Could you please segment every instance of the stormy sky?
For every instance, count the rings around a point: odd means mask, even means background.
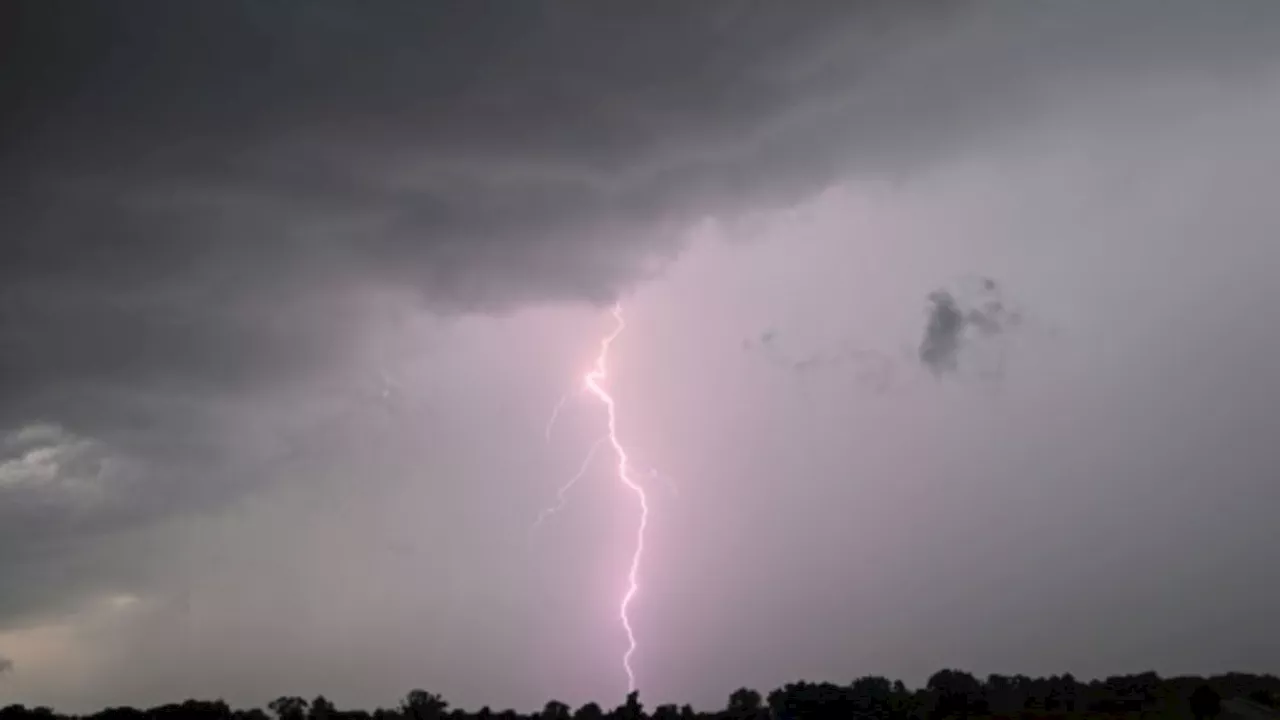
[[[282,694],[326,695],[342,706],[389,705],[414,686],[441,693],[455,705],[536,708],[549,698],[617,704],[626,688],[618,612],[637,509],[602,453],[551,518],[532,526],[602,433],[604,411],[578,391],[619,301],[628,325],[611,350],[608,389],[652,510],[633,618],[642,699],[719,706],[734,688],[883,674],[917,683],[944,665],[986,674],[1272,671],[1280,664],[1276,543],[1280,332],[1273,319],[1280,276],[1280,4],[1267,0],[703,3],[133,2],[5,2],[0,24],[0,422],[0,698],[72,711],[200,696],[259,706]],[[548,441],[546,418],[570,394]]]

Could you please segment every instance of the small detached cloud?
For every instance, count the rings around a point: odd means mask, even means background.
[[[0,445],[0,495],[7,507],[24,500],[69,507],[85,507],[99,502],[111,477],[112,461],[101,443],[69,433],[54,425],[38,424],[21,428],[6,435]]]
[[[919,350],[919,358],[922,364],[936,375],[941,375],[955,370],[958,365],[958,357],[966,321],[954,298],[946,291],[934,291],[928,297],[931,306],[923,338]]]
[[[918,359],[924,367],[938,377],[959,372],[966,355],[988,341],[1022,324],[1022,312],[1009,309],[995,280],[988,277],[978,277],[975,281],[961,282],[957,288],[941,288],[929,293],[926,325],[918,351]],[[1003,369],[1003,354],[997,353],[997,375]]]

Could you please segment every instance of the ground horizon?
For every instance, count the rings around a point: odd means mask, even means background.
[[[115,705],[93,713],[65,714],[44,706],[29,708],[19,703],[0,705],[0,720],[65,717],[98,720],[129,720],[140,718],[211,720],[264,720],[268,711],[280,720],[396,720],[461,720],[468,718],[511,720],[538,718],[545,720],[684,720],[709,716],[740,719],[849,717],[850,713],[886,718],[997,717],[1093,717],[1097,715],[1118,718],[1158,713],[1160,717],[1221,717],[1223,700],[1236,704],[1226,714],[1280,713],[1280,676],[1237,672],[1162,677],[1152,671],[1080,681],[1069,673],[1044,677],[992,674],[982,680],[963,670],[945,668],[933,674],[922,687],[912,688],[901,681],[878,676],[863,676],[845,685],[799,680],[764,693],[746,686],[731,692],[723,708],[693,708],[690,704],[661,703],[647,712],[639,690],[633,690],[612,710],[592,700],[574,708],[553,698],[532,712],[482,707],[470,710],[453,707],[444,696],[421,689],[410,690],[393,708],[340,709],[322,694],[310,699],[296,695],[283,695],[259,707],[233,708],[223,700],[190,699],[142,709]]]

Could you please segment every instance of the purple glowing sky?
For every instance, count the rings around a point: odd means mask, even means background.
[[[256,705],[283,694],[324,694],[342,706],[388,704],[418,685],[466,707],[621,701],[627,640],[617,614],[635,541],[636,502],[603,449],[557,512],[531,527],[601,436],[606,410],[587,393],[568,400],[548,443],[546,417],[563,393],[578,391],[622,302],[627,328],[610,348],[607,389],[616,402],[617,426],[651,507],[641,591],[629,610],[640,646],[632,660],[644,701],[719,705],[733,688],[881,673],[916,683],[941,666],[1026,674],[1272,670],[1280,663],[1275,543],[1279,335],[1269,318],[1280,267],[1280,144],[1280,5],[1237,0],[1210,14],[1182,1],[1054,6],[996,2],[939,13],[857,6],[828,15],[738,19],[713,9],[622,18],[549,6],[531,16],[439,19],[407,8],[364,17],[336,2],[282,16],[157,3],[137,28],[103,3],[86,31],[30,9],[6,67],[26,101],[5,148],[0,281],[0,659],[0,697],[72,710],[203,696]],[[987,346],[1004,372],[934,377],[917,360],[929,292],[988,275],[1026,319]],[[231,40],[252,30],[275,60],[247,68]],[[207,57],[182,43],[198,25],[213,43]],[[887,381],[869,381],[855,353],[877,358]],[[859,31],[871,11],[889,39]]]

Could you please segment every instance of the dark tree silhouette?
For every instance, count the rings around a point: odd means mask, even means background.
[[[951,669],[944,669],[937,672],[927,680],[926,689],[933,694],[933,716],[944,717],[955,715],[967,717],[986,708],[980,707],[984,700],[982,684],[971,674],[963,671]]]
[[[598,703],[588,702],[575,710],[555,699],[526,715],[507,708],[496,713],[486,706],[474,712],[453,708],[439,695],[418,689],[409,692],[396,707],[365,710],[340,710],[322,695],[309,702],[298,696],[282,696],[266,706],[280,720],[871,720],[924,720],[928,718],[1031,718],[1139,720],[1158,718],[1210,720],[1221,715],[1222,698],[1247,699],[1267,706],[1280,698],[1280,677],[1233,673],[1206,678],[1189,676],[1166,678],[1147,672],[1082,682],[1069,674],[1033,678],[1022,675],[989,675],[983,682],[964,670],[943,669],[931,676],[924,688],[912,690],[902,682],[876,676],[863,676],[846,685],[797,681],[763,695],[746,686],[731,693],[724,708],[711,712],[698,712],[688,705],[661,704],[648,716],[637,692],[629,693],[621,704],[606,714]],[[28,708],[18,704],[0,708],[0,720],[271,720],[270,716],[260,708],[234,709],[221,700],[192,700],[145,709],[110,707],[90,715],[75,717],[57,713],[48,707]]]
[[[653,720],[681,720],[680,708],[674,704],[664,704],[656,707],[652,716]]]
[[[1255,703],[1272,708],[1276,708],[1280,707],[1280,697],[1266,690],[1259,689],[1251,691],[1248,695],[1248,699]]]
[[[883,714],[889,711],[894,694],[894,683],[887,678],[875,676],[865,676],[854,681],[850,688],[853,706],[857,712],[865,714],[876,713]]]
[[[333,704],[321,694],[311,701],[307,715],[308,720],[333,720],[336,710]]]
[[[639,700],[639,695],[638,691],[632,691],[627,694],[624,704],[620,706],[612,713],[612,717],[618,720],[641,720],[646,717],[643,712],[643,705]]]
[[[1189,699],[1190,710],[1195,720],[1206,720],[1217,717],[1220,713],[1221,707],[1221,696],[1212,688],[1206,684],[1200,686],[1194,691]]]
[[[763,698],[758,691],[744,687],[735,691],[730,695],[726,715],[734,720],[753,720],[764,713]]]
[[[574,720],[603,720],[604,714],[600,706],[594,702],[588,702],[579,708],[573,715]]]
[[[401,711],[408,720],[440,720],[449,704],[440,696],[420,689],[414,689],[407,694],[401,704]]]
[[[309,704],[304,698],[295,696],[284,696],[272,701],[268,704],[268,708],[275,713],[279,720],[305,720]]]
[[[567,704],[554,700],[550,700],[545,705],[541,715],[542,720],[571,720],[572,716],[572,710]]]

